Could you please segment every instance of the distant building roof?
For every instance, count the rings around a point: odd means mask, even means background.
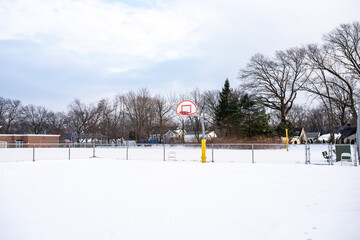
[[[335,126],[335,132],[336,134],[340,134],[342,139],[352,135],[356,133],[356,126]],[[321,133],[319,134],[324,135],[330,133],[330,129],[329,126],[325,126],[321,128]]]
[[[354,134],[356,134],[356,126],[348,126],[340,131],[341,137],[343,139],[348,137]]]
[[[294,131],[294,137],[298,136],[299,138],[301,134],[303,128],[295,128]]]
[[[320,132],[307,132],[306,135],[308,139],[314,138],[318,138],[320,136]]]

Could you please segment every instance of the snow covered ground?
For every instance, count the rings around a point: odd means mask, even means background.
[[[149,161],[141,160],[123,161],[124,156],[117,158],[90,158],[66,160],[36,161],[9,162],[0,164],[0,239],[10,240],[73,239],[158,239],[277,239],[360,239],[360,167],[319,165],[304,165],[304,151],[299,149],[284,153],[292,164],[281,164],[277,161],[288,163],[278,150],[259,150],[255,152],[257,159],[256,164],[251,164],[251,152],[243,150],[243,154],[250,154],[246,161],[225,161],[218,152],[215,162],[203,164],[195,161]],[[242,159],[238,149],[236,153],[227,151],[223,155],[235,159]],[[42,157],[53,156],[56,149],[47,149]],[[141,157],[155,160],[150,149]],[[194,154],[189,152],[176,149],[177,156]],[[0,157],[11,157],[7,151],[0,153]],[[91,149],[86,154],[92,155]],[[314,159],[319,154],[312,154]]]

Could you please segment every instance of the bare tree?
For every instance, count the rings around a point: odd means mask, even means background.
[[[352,116],[351,123],[356,124],[357,115],[356,110],[356,103],[357,93],[356,88],[360,79],[360,22],[355,22],[352,24],[343,24],[330,33],[325,35],[324,36],[325,45],[319,47],[314,44],[307,46],[307,58],[310,64],[314,69],[322,71],[323,78],[327,77],[328,79],[327,84],[334,89],[331,95],[322,95],[322,97],[329,97],[328,101],[331,100],[339,105],[343,105],[345,111],[347,106],[350,110]],[[344,93],[341,97],[338,91],[335,90],[339,90]]]
[[[204,116],[206,123],[207,121],[208,128],[210,128],[213,130],[215,129],[216,125],[216,116],[215,114],[217,103],[218,105],[219,91],[215,90],[208,90],[204,92],[203,91],[204,105]]]
[[[305,90],[313,94],[314,98],[318,98],[321,102],[326,114],[327,114],[328,124],[330,131],[331,141],[334,141],[335,127],[335,120],[333,104],[334,100],[331,93],[331,89],[333,78],[332,80],[328,77],[323,69],[313,68],[312,75],[304,86]]]
[[[316,132],[320,132],[322,127],[326,124],[327,120],[326,112],[324,107],[320,105],[321,106],[318,106],[309,110],[307,116],[307,124],[306,130],[309,131]]]
[[[346,70],[346,74],[350,74],[358,80],[360,80],[360,22],[354,22],[351,24],[342,24],[337,28],[333,31],[325,35],[324,38],[326,44],[330,49],[330,54],[332,58]],[[336,73],[342,75],[340,72],[334,71],[334,75]],[[334,70],[330,68],[329,70]]]
[[[114,128],[113,127],[113,111],[115,110],[113,105],[111,104],[109,100],[105,99],[101,99],[98,104],[98,109],[100,117],[99,122],[99,129],[101,133],[102,134],[111,138],[111,139],[115,139],[117,138],[117,134]]]
[[[122,141],[126,137],[127,139],[128,133],[128,123],[127,121],[124,100],[124,95],[117,95],[112,102],[105,100],[101,100],[100,109],[101,118],[100,125],[100,130],[102,134],[108,136],[112,139],[119,139]]]
[[[48,132],[52,134],[59,134],[63,137],[65,137],[66,134],[71,134],[67,132],[66,126],[68,124],[66,123],[67,119],[66,114],[63,112],[59,112],[53,113],[55,112],[49,112],[48,117]]]
[[[49,120],[49,112],[44,107],[40,106],[35,106],[31,104],[26,106],[23,109],[22,119],[22,123],[26,130],[24,131],[35,134],[45,133],[48,128]]]
[[[96,133],[98,129],[98,126],[100,118],[100,113],[99,108],[95,106],[92,104],[87,105],[83,103],[78,99],[77,99],[70,105],[70,109],[68,113],[69,122],[69,126],[75,134],[79,135],[83,134]]]
[[[342,126],[344,126],[352,122],[352,115],[350,105],[351,107],[351,102],[350,97],[348,93],[349,92],[343,89],[347,89],[346,88],[345,84],[341,81],[336,81],[339,83],[335,85],[331,85],[331,90],[333,98],[333,103],[335,118],[335,122],[336,122]],[[351,88],[355,89],[355,82],[353,81],[349,81],[349,82],[353,87]]]
[[[135,135],[136,140],[139,142],[141,139],[148,138],[153,126],[154,120],[154,112],[155,106],[154,101],[149,92],[146,88],[142,88],[135,93],[131,91],[125,95],[125,100],[124,102],[127,114],[132,124]]]
[[[6,100],[4,98],[0,97],[0,127],[1,125],[0,130],[0,134],[3,130],[3,126],[5,125],[5,116]]]
[[[294,104],[292,108],[289,112],[288,114],[288,118],[293,124],[295,128],[307,127],[306,126],[306,119],[307,111],[303,106]]]
[[[2,114],[2,125],[3,123],[1,130],[5,133],[16,133],[18,132],[18,128],[15,124],[19,123],[20,119],[23,109],[21,102],[18,100],[4,99],[3,98],[1,102]]]
[[[124,95],[117,95],[115,98],[114,102],[113,121],[113,128],[117,135],[125,139],[127,139],[129,135],[130,123],[128,119],[128,117],[126,113],[126,104],[125,106],[126,99]]]
[[[162,142],[164,133],[164,129],[165,127],[173,117],[169,115],[174,111],[175,107],[175,97],[171,95],[170,95],[166,98],[159,95],[156,95],[154,99],[155,111],[156,117],[158,121],[158,125],[160,137],[160,142]]]
[[[299,91],[308,78],[308,71],[305,62],[305,49],[301,48],[292,48],[285,51],[277,51],[274,58],[268,58],[261,54],[255,54],[245,68],[240,70],[239,78],[242,82],[242,86],[246,90],[261,98],[265,106],[269,108],[277,111],[277,115],[281,122],[286,122],[287,115],[291,109],[297,96],[297,91]]]

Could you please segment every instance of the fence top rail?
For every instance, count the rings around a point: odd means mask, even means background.
[[[27,146],[68,146],[107,146],[111,147],[112,146],[117,147],[115,146],[127,147],[125,146],[134,147],[139,147],[146,146],[144,147],[155,146],[201,146],[201,143],[187,143],[165,144],[161,143],[151,144],[146,144],[140,143],[128,145],[125,143],[121,144],[101,143],[56,143],[50,142],[48,143],[44,142],[39,143],[6,143],[6,145],[11,146],[20,146],[18,145]],[[288,146],[286,145],[293,146],[305,146],[306,144],[296,144],[276,143],[207,143],[208,146]],[[353,144],[332,144],[334,146],[356,146]],[[310,145],[317,145],[317,146],[321,145],[326,146],[331,145],[328,143],[320,143],[314,144],[307,144]]]

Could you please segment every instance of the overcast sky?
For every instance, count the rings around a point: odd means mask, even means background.
[[[66,110],[68,106],[76,97],[85,102],[94,102],[102,98],[112,98],[117,94],[146,87],[153,93],[161,94],[191,91],[197,87],[201,89],[221,89],[227,76],[233,88],[239,84],[237,77],[239,69],[244,67],[252,55],[260,52],[271,57],[275,51],[315,42],[320,43],[322,35],[332,30],[342,23],[349,23],[360,20],[360,0],[354,0],[272,0],[95,0],[0,0],[0,97],[22,100],[25,105],[31,103],[44,106],[53,110]]]

